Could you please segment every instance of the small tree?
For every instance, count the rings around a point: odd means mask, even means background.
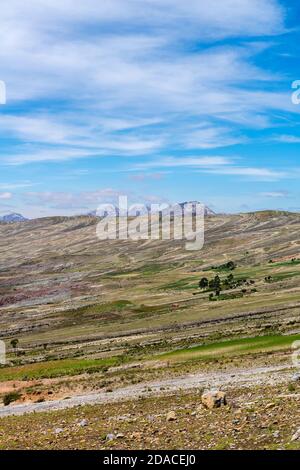
[[[232,273],[224,280],[224,284],[229,288],[233,288],[234,284],[234,277]]]
[[[209,283],[208,279],[204,277],[204,278],[201,279],[199,283],[199,287],[202,289],[204,289],[208,287]]]
[[[222,289],[221,282],[221,280],[219,276],[217,274],[214,279],[209,282],[209,287],[216,292],[216,295],[219,296]]]
[[[230,270],[234,270],[236,268],[236,264],[232,261],[229,261],[226,266],[226,268]]]
[[[12,339],[10,343],[16,354],[16,351],[19,341],[18,339]]]

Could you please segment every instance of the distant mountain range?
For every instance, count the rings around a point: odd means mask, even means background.
[[[205,216],[214,216],[217,214],[214,211],[207,206],[205,206],[204,211]],[[195,207],[196,204],[200,204],[199,202],[195,201],[186,201],[188,202],[179,203],[178,206],[180,206],[182,208],[187,205],[193,205]],[[193,207],[193,213],[195,213],[195,209]],[[176,215],[176,212],[175,213]]]
[[[175,204],[169,208],[162,211],[162,214],[167,214],[170,212],[175,214],[173,215],[180,215],[184,207],[188,205],[193,206],[192,213],[195,214],[195,210],[196,204],[201,204],[196,201],[189,201]],[[139,215],[145,215],[151,212],[151,206],[147,205],[140,209],[137,205],[136,207],[133,206],[134,213],[128,215],[135,215],[136,213]],[[116,205],[114,209],[110,210],[109,209],[104,212],[104,216],[114,215],[117,214],[117,217],[120,213],[119,209]],[[212,210],[209,207],[205,206],[205,216],[213,216],[217,214]],[[90,212],[86,215],[93,217],[96,217],[100,215],[96,209],[95,211]]]
[[[0,222],[8,223],[19,222],[23,222],[29,220],[22,215],[18,213],[11,213],[1,216],[0,217]]]
[[[5,223],[9,223],[24,222],[30,220],[19,213],[11,213],[0,216],[0,222]],[[187,204],[191,205],[192,204],[195,208],[196,201],[190,201],[172,205],[169,211],[175,215],[180,215],[182,208]],[[137,215],[144,215],[151,212],[151,206],[147,205],[141,211],[137,210]],[[205,216],[212,216],[217,215],[210,208],[206,206],[205,209]],[[104,215],[107,216],[116,214],[119,215],[119,211],[118,207],[115,207],[115,212],[111,211],[106,211]],[[96,210],[84,215],[92,217],[97,217],[97,212]],[[162,211],[163,214],[168,214],[169,210],[165,210],[167,211]],[[193,209],[193,215],[195,212],[194,207]],[[136,215],[134,214],[128,214],[131,215]]]

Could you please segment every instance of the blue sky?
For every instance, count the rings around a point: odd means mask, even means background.
[[[133,203],[199,200],[219,212],[234,212],[266,209],[300,210],[299,176],[300,106],[291,103],[292,82],[300,78],[299,62],[300,52],[300,7],[292,0],[220,0],[212,3],[199,0],[87,0],[80,2],[73,0],[11,0],[1,7],[0,32],[0,77],[7,85],[7,104],[0,107],[0,213],[18,211],[29,217],[82,213],[96,208],[99,203],[115,201],[119,194],[127,194]]]

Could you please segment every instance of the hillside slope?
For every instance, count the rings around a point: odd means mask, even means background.
[[[57,328],[61,332],[67,327],[71,336],[81,335],[84,324],[94,332],[120,331],[143,328],[165,326],[171,323],[218,316],[219,304],[207,302],[207,295],[198,295],[198,280],[204,276],[213,276],[217,272],[210,267],[222,265],[232,259],[237,265],[237,273],[258,276],[257,282],[263,284],[265,274],[273,267],[270,261],[289,261],[300,256],[299,230],[300,226],[300,215],[281,212],[261,212],[257,213],[207,217],[205,224],[205,247],[199,251],[186,251],[183,241],[99,241],[96,237],[96,219],[87,216],[68,218],[48,218],[0,226],[0,283],[1,335],[5,336],[23,332],[43,332]],[[264,283],[257,293],[247,299],[247,311],[255,310],[259,304],[266,305],[262,300],[276,285]],[[298,277],[289,274],[281,292],[284,299],[288,289],[296,287]],[[222,313],[240,308],[239,299],[222,303]],[[170,311],[170,304],[182,302],[184,309],[177,307]],[[291,270],[289,266],[277,270],[297,271],[297,263]],[[276,284],[277,297],[280,292]],[[196,292],[194,299],[187,303]]]

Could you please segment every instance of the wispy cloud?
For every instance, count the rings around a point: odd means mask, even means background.
[[[3,200],[8,200],[12,198],[13,196],[13,194],[9,192],[0,192],[0,199]]]
[[[274,191],[262,192],[259,194],[261,197],[274,199],[281,198],[285,198],[289,196],[289,191],[284,190],[280,190],[278,191]]]
[[[275,141],[275,142],[279,142],[287,144],[299,144],[300,142],[300,136],[288,135],[287,133],[286,135],[282,135],[276,136],[271,139]]]
[[[136,168],[144,169],[155,168],[162,168],[191,167],[195,167],[193,168],[202,167],[207,168],[216,166],[227,165],[231,164],[234,159],[220,156],[202,156],[200,157],[183,157],[179,158],[171,157],[163,158],[159,160],[153,160],[139,164]]]
[[[284,32],[284,12],[276,0],[224,0],[218,4],[218,15],[215,14],[215,5],[195,0],[185,3],[180,0],[112,0],[108,2],[89,0],[74,5],[74,1],[43,0],[43,7],[33,0],[27,0],[26,6],[19,0],[13,0],[1,9],[0,54],[4,80],[9,84],[9,101],[41,102],[40,110],[20,115],[7,114],[0,116],[0,133],[6,138],[17,139],[22,148],[16,152],[12,147],[10,162],[20,164],[22,159],[26,163],[82,158],[90,155],[89,148],[97,149],[100,154],[146,154],[162,148],[169,148],[177,133],[176,144],[183,148],[206,149],[229,146],[244,142],[245,138],[227,124],[236,121],[260,122],[269,110],[283,107],[284,99],[280,93],[271,90],[261,91],[258,83],[276,79],[274,75],[254,64],[253,57],[269,45],[261,42],[240,45],[212,46],[213,41],[239,36],[252,37],[278,34]],[[68,113],[58,105],[52,112],[45,113],[44,102],[64,99],[68,101]],[[38,145],[64,145],[70,148],[54,153],[50,147],[46,151]],[[189,46],[200,39],[206,46],[195,51]],[[32,160],[24,147],[29,143],[36,146],[29,152],[33,154]],[[200,126],[198,120],[209,120],[206,127]],[[245,83],[251,84],[251,89],[245,90]],[[151,127],[161,125],[154,133]],[[218,119],[222,124],[213,122],[209,119]],[[2,152],[5,163],[8,156]],[[72,151],[81,146],[81,151]],[[92,26],[90,34],[87,25]],[[191,129],[191,123],[198,125]]]
[[[25,203],[29,205],[48,206],[54,209],[66,209],[87,210],[90,208],[96,208],[98,204],[103,203],[116,202],[117,198],[125,193],[124,192],[109,188],[92,191],[70,192],[66,191],[62,192],[49,191],[41,192],[28,192],[24,194]]]
[[[13,190],[26,188],[30,187],[34,185],[31,181],[20,181],[22,182],[18,182],[12,183],[14,182],[6,183],[0,183],[0,190]]]
[[[143,182],[147,180],[159,180],[163,179],[163,178],[167,172],[158,172],[156,173],[141,173],[133,175],[130,175],[129,178],[133,181],[139,182]]]
[[[280,180],[284,178],[292,177],[291,173],[284,171],[278,171],[266,168],[246,167],[232,167],[228,168],[222,168],[203,170],[208,172],[221,175],[238,176],[250,178],[255,180],[266,181],[276,181]]]
[[[202,157],[195,157],[177,158],[171,157],[165,158],[159,161],[154,160],[142,163],[137,167],[142,169],[157,168],[176,168],[180,167],[203,173],[233,176],[245,177],[258,180],[271,181],[276,181],[285,178],[298,178],[298,171],[274,170],[270,168],[254,167],[243,167],[236,164],[242,159],[235,157],[236,158],[231,157],[231,158],[219,156],[204,156]]]
[[[229,128],[222,127],[216,126],[204,126],[197,129],[193,130],[185,136],[184,141],[185,145],[183,146],[188,149],[211,149],[221,147],[226,147],[245,142],[247,138],[239,136],[237,132],[233,132],[233,130]]]

